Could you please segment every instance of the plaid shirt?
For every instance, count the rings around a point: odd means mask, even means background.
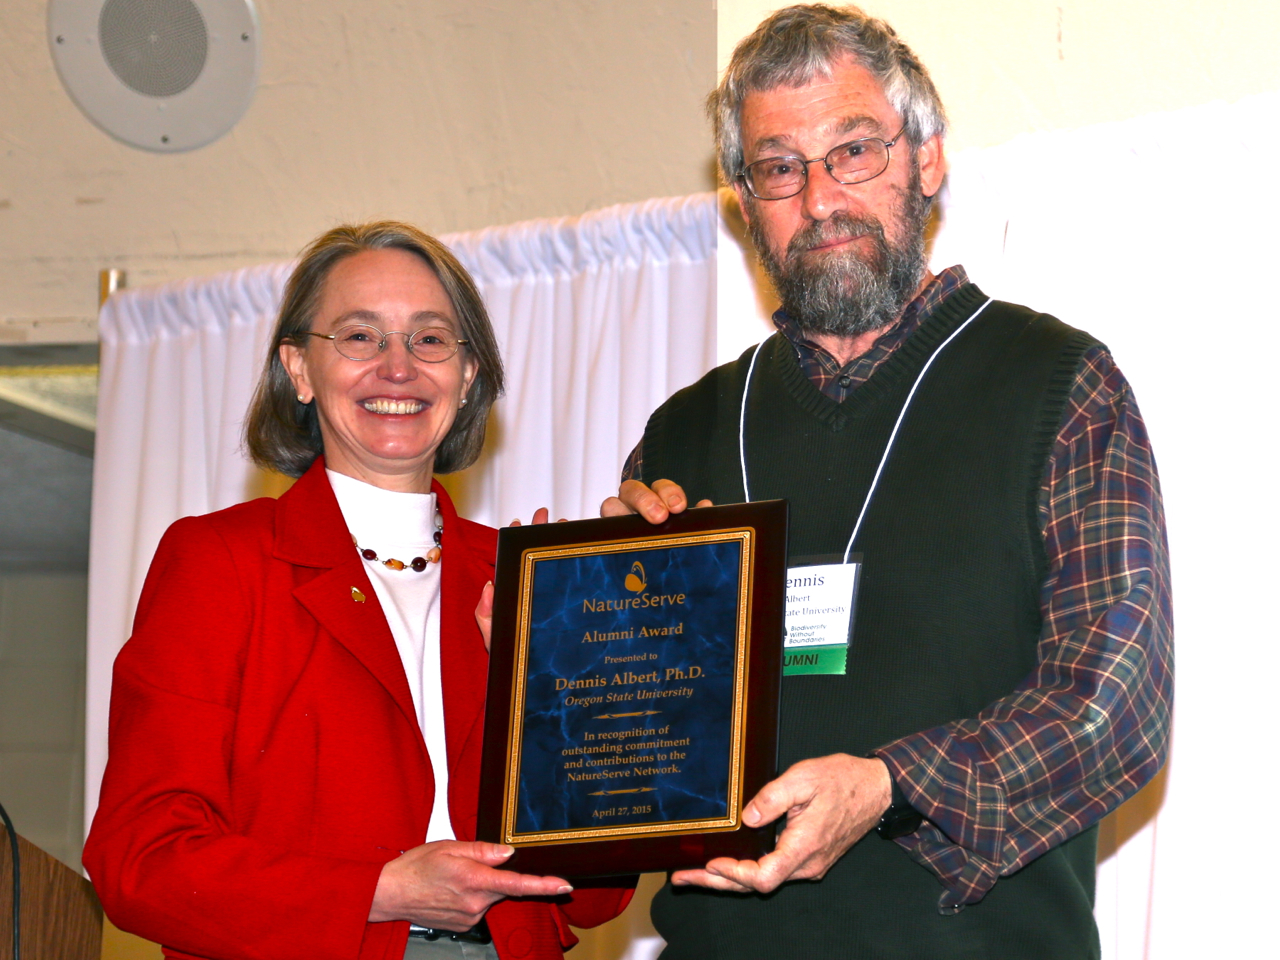
[[[918,831],[896,841],[943,881],[940,911],[951,912],[982,899],[996,881],[1094,824],[1141,788],[1163,764],[1167,747],[1172,691],[1172,620],[1167,546],[1159,484],[1146,430],[1128,384],[1104,346],[1090,349],[1080,363],[1039,493],[1039,521],[1051,569],[1041,589],[1042,624],[1036,668],[1016,690],[972,717],[911,735],[875,750],[909,800],[927,819]],[[841,401],[865,381],[948,295],[968,281],[961,266],[940,273],[867,353],[842,367],[820,347],[803,339],[786,315],[775,314],[775,324],[794,346],[803,369],[824,394]],[[624,469],[624,480],[638,474],[643,452],[637,445]]]

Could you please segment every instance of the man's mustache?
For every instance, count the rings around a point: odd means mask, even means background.
[[[815,221],[800,229],[789,241],[786,253],[788,261],[793,259],[817,246],[869,236],[883,244],[885,239],[883,227],[879,220],[870,216],[861,217],[844,214],[838,214],[824,221]]]

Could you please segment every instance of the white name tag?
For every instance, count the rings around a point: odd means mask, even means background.
[[[784,653],[784,675],[809,674],[844,674],[861,566],[860,560],[856,562],[792,567],[787,571]]]

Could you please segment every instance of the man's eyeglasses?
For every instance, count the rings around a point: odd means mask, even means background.
[[[808,178],[808,165],[821,162],[827,171],[837,182],[848,185],[865,182],[880,176],[887,168],[891,158],[890,151],[905,131],[904,127],[893,139],[887,141],[872,137],[860,138],[835,146],[824,157],[808,160],[795,156],[768,157],[747,165],[739,176],[753,197],[764,200],[782,200],[796,195],[804,191]]]
[[[455,338],[451,329],[443,327],[424,327],[410,334],[397,331],[383,332],[368,324],[347,324],[332,334],[324,334],[307,331],[298,334],[332,341],[339,354],[346,358],[359,361],[373,360],[385,349],[389,337],[398,335],[405,338],[406,346],[411,355],[417,359],[429,363],[438,363],[448,360],[456,354],[460,346],[469,344],[469,340]]]

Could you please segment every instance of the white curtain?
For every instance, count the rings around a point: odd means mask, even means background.
[[[504,523],[546,504],[560,517],[596,516],[599,502],[616,489],[619,470],[654,407],[714,364],[716,343],[714,258],[717,217],[714,194],[611,207],[576,218],[537,221],[443,237],[475,277],[491,312],[509,375],[507,397],[496,406],[489,444],[479,466],[450,483],[465,514],[482,522]],[[207,278],[124,292],[109,299],[100,317],[102,352],[91,532],[86,723],[86,825],[93,815],[105,759],[111,663],[130,631],[133,609],[155,546],[166,527],[180,516],[206,513],[282,487],[253,469],[239,449],[243,420],[263,361],[278,302],[291,264],[275,264]]]
[[[1280,151],[1280,93],[1074,130],[1023,136],[1005,145],[957,154],[942,200],[943,223],[932,252],[935,269],[962,262],[987,293],[1049,312],[1107,342],[1130,381],[1152,437],[1164,489],[1172,556],[1176,629],[1177,687],[1172,758],[1164,774],[1102,824],[1096,910],[1107,960],[1275,956],[1269,925],[1273,879],[1268,845],[1253,838],[1269,824],[1276,777],[1268,735],[1280,668],[1280,632],[1269,606],[1277,519],[1265,487],[1271,475],[1278,312],[1273,292],[1280,205],[1272,177]],[[719,266],[722,343],[737,345],[759,338],[770,301],[750,283],[751,270],[738,245],[721,242]]]
[[[714,364],[716,207],[713,193],[614,208],[574,219],[532,222],[445,238],[477,278],[497,329],[510,382],[507,398],[499,403],[484,458],[448,484],[465,516],[497,526],[548,505],[556,518],[596,517],[601,499],[615,492],[622,463],[641,435],[649,414],[675,390],[691,383]]]

